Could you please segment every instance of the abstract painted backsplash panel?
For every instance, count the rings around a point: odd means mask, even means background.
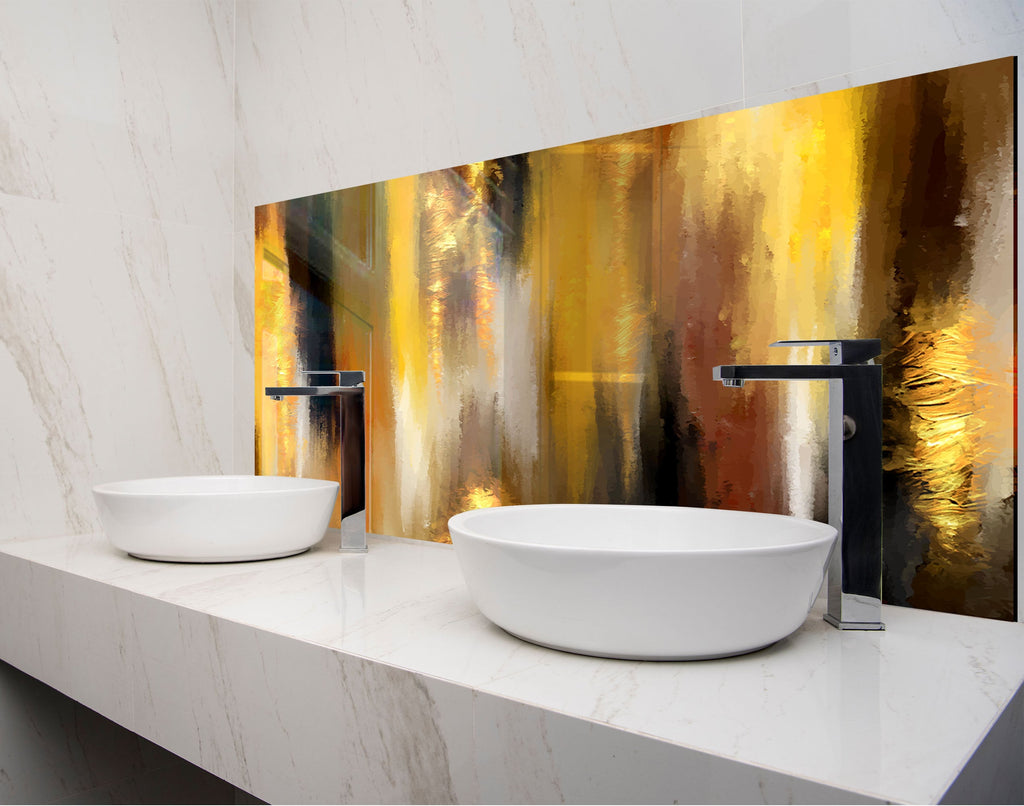
[[[885,595],[888,602],[1008,619],[1015,614],[1016,426],[1014,146],[1015,62],[1003,59],[263,206],[256,211],[256,407],[258,471],[337,478],[336,412],[306,399],[270,403],[262,387],[291,384],[301,369],[362,369],[367,372],[370,532],[446,541],[448,516],[465,508],[511,503],[560,502],[656,503],[758,510],[827,519],[826,383],[750,384],[741,390],[725,389],[710,374],[714,364],[827,361],[810,349],[768,348],[774,339],[882,338],[885,391]]]

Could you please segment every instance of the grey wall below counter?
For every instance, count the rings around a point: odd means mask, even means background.
[[[0,712],[3,716],[3,751],[0,755],[0,803],[162,803],[227,804],[259,802],[232,785],[105,718],[6,663],[0,661]]]

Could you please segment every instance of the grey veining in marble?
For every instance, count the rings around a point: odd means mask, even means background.
[[[11,460],[0,466],[0,540],[87,530],[98,525],[89,489],[97,482],[121,478],[230,470],[233,450],[233,172],[234,4],[228,0],[184,0],[172,3],[53,0],[44,4],[0,1],[0,223],[0,366],[5,385],[5,427],[0,429],[0,448]]]
[[[6,123],[0,131],[0,193],[167,221],[231,229],[232,175],[233,3],[222,0],[184,0],[172,3],[149,3],[54,0],[40,4],[6,0],[0,4],[0,103]]]
[[[15,428],[4,428],[1,438],[13,461],[0,465],[0,503],[7,514],[0,526],[0,539],[92,529],[97,523],[90,487],[101,481],[178,473],[222,472],[231,462],[231,329],[230,242],[217,231],[102,212],[87,212],[54,202],[0,195],[0,246],[6,256],[0,268],[0,367],[5,377],[5,406]]]

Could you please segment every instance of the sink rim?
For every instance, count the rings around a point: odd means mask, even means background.
[[[557,552],[598,554],[689,555],[732,555],[800,552],[819,544],[828,544],[836,539],[839,530],[829,524],[795,516],[718,508],[629,504],[583,504],[557,503],[553,504],[522,504],[479,508],[460,512],[449,519],[449,531],[453,525],[473,539],[484,541],[500,546],[511,546]],[[483,533],[466,523],[476,518],[486,519],[494,516],[486,514],[503,510],[536,511],[563,509],[577,511],[584,509],[605,509],[619,512],[633,510],[648,512],[660,508],[673,512],[711,512],[740,520],[759,521],[769,519],[781,525],[799,523],[802,531],[808,534],[801,539],[779,544],[763,543],[739,546],[675,547],[657,547],[625,544],[608,546],[572,545],[496,536]]]
[[[292,493],[303,490],[317,490],[332,486],[338,488],[339,482],[330,480],[276,475],[216,474],[199,475],[179,475],[120,480],[97,484],[92,489],[95,494],[134,497],[165,497],[208,496],[274,495]],[[178,489],[162,489],[156,485],[170,482],[201,483],[216,485],[222,482],[252,482],[253,486],[246,488],[236,488],[226,485],[217,488],[199,489],[186,489],[184,485]]]

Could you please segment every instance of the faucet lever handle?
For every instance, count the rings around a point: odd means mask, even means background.
[[[830,349],[830,364],[835,365],[863,364],[870,363],[881,354],[881,339],[857,339],[845,340],[837,339],[835,340],[781,340],[773,342],[770,346],[783,346],[787,347],[800,346],[815,346],[828,345]]]
[[[358,386],[365,381],[365,373],[361,371],[316,370],[312,371],[302,371],[301,374],[305,376],[326,375],[333,375],[337,380],[336,385],[340,387]]]

